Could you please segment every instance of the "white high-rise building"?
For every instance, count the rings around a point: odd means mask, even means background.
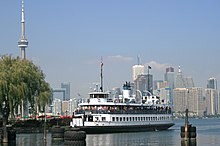
[[[189,116],[203,116],[206,110],[205,101],[203,97],[203,88],[199,87],[194,87],[192,88],[178,88],[174,89],[174,98],[173,96],[174,109],[175,113],[185,113],[186,107],[189,111]]]
[[[62,101],[60,99],[56,99],[56,97],[53,101],[53,105],[52,110],[53,115],[61,115],[62,111]]]
[[[133,68],[133,78],[132,76],[133,80],[133,81],[137,79],[138,75],[143,75],[145,71],[145,67],[142,65],[135,65],[131,68]]]
[[[184,113],[186,109],[187,107],[188,109],[188,104],[187,95],[188,91],[187,88],[175,88],[173,91],[173,109],[175,112],[176,113]]]
[[[200,117],[204,116],[205,108],[205,101],[203,97],[203,89],[200,87],[192,87],[194,88],[189,88],[188,91],[188,101],[189,105],[188,106],[189,112],[190,112],[195,116],[200,116]]]
[[[69,104],[69,112],[71,116],[77,107],[79,105],[77,104],[78,102],[76,98],[72,98],[74,99],[70,99]]]
[[[207,89],[205,90],[206,94],[206,101],[207,115],[216,115],[218,111],[218,94],[217,90],[209,88],[210,89]]]
[[[159,91],[160,91],[159,94],[160,99],[163,104],[170,104],[170,96],[171,98],[170,94],[171,94],[170,88],[160,88]]]
[[[217,83],[217,79],[213,77],[212,77],[208,79],[207,84],[206,96],[207,106],[207,114],[209,115],[213,115],[220,114],[220,101],[218,92]]]

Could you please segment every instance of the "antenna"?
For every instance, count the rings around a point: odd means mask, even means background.
[[[182,67],[178,66],[178,73],[182,73],[181,68]]]
[[[141,56],[137,55],[137,64],[140,65],[140,57]]]

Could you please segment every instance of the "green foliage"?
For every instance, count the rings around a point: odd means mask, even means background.
[[[17,113],[19,105],[21,108],[22,102],[26,103],[30,103],[31,109],[36,109],[37,105],[40,109],[44,108],[46,104],[49,104],[51,95],[51,90],[49,85],[45,80],[45,76],[42,71],[38,66],[34,65],[32,61],[26,60],[21,60],[18,58],[14,58],[10,56],[4,56],[0,58],[0,106],[1,106],[0,110],[3,115],[4,116],[8,118],[9,114],[13,117],[14,117],[14,113]]]

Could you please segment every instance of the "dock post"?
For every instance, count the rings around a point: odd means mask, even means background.
[[[194,126],[191,125],[193,124],[189,124],[188,117],[188,109],[186,109],[185,122],[184,126],[181,126],[180,135],[182,140],[184,139],[185,141],[189,140],[189,141],[193,139],[194,140],[196,140],[196,135],[197,135],[196,131],[196,127]]]

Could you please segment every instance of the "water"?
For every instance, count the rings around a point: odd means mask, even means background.
[[[87,135],[86,141],[87,145],[88,146],[179,146],[181,145],[180,130],[180,126],[184,125],[184,120],[176,120],[175,122],[175,126],[166,131],[145,132],[127,133],[105,134],[93,134]],[[196,142],[197,146],[219,146],[220,144],[220,119],[189,119],[189,121],[192,125],[197,127],[197,138]],[[16,144],[18,146],[63,146],[63,142],[59,142],[55,143],[51,141],[51,134],[47,133],[47,143],[45,144],[43,140],[43,134],[19,134],[17,135]],[[3,145],[6,146],[8,145]]]

